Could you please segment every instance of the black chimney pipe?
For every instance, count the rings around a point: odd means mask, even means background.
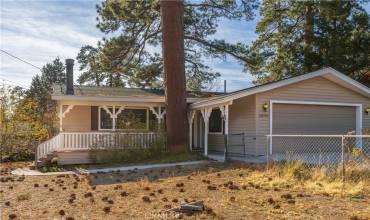
[[[73,70],[74,60],[72,59],[66,59],[66,94],[69,95],[74,95],[73,77]]]

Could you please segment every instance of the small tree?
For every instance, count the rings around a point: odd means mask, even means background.
[[[19,87],[10,88],[4,85],[0,88],[0,141],[1,159],[14,160],[24,160],[33,158],[34,151],[38,143],[51,137],[57,132],[56,125],[58,121],[55,109],[56,103],[51,100],[51,95],[53,84],[64,84],[65,79],[64,66],[62,62],[57,58],[51,63],[46,65],[42,68],[41,75],[36,75],[32,80],[30,89],[26,90]]]

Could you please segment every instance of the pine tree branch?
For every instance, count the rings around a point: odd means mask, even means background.
[[[211,48],[214,49],[219,52],[228,54],[237,59],[241,61],[243,61],[247,63],[248,64],[249,62],[247,58],[240,55],[230,50],[225,49],[227,48],[221,47],[219,46],[211,43],[203,39],[192,36],[184,36],[184,39],[187,39],[195,41]]]

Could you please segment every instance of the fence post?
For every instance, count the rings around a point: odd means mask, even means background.
[[[38,168],[38,163],[39,155],[39,151],[38,147],[40,143],[38,142],[36,146],[35,155],[35,168]]]
[[[228,148],[227,150],[228,146],[228,134],[225,133],[224,136],[224,144],[225,148],[224,157],[224,161],[228,160],[227,159],[227,154]]]
[[[65,145],[65,134],[64,133],[60,133],[61,143],[60,149],[61,148],[63,149],[66,148]]]
[[[269,162],[270,159],[269,157],[270,151],[270,145],[269,141],[270,141],[269,135],[266,135],[266,153],[267,167],[269,167],[270,160]]]
[[[245,138],[245,134],[243,131],[242,136],[242,143],[244,151],[243,150],[244,155],[242,156],[246,157],[246,151]]]
[[[342,180],[344,184],[345,178],[345,149],[344,138],[346,137],[342,136],[341,137],[342,156]]]

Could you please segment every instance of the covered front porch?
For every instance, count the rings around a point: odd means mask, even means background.
[[[37,148],[36,157],[36,161],[50,160],[56,156],[58,159],[58,164],[86,164],[91,162],[89,156],[90,150],[104,150],[125,149],[129,150],[138,149],[145,149],[151,147],[157,143],[162,143],[165,139],[165,132],[119,132],[62,132],[50,139],[40,144]]]
[[[164,144],[165,138],[165,116],[166,112],[163,103],[138,103],[106,102],[102,103],[94,102],[58,102],[59,128],[59,134],[48,140],[40,144],[37,148],[36,157],[36,161],[49,160],[53,157],[58,156],[58,163],[70,164],[75,163],[89,163],[88,158],[89,150],[100,149],[143,149],[148,148],[160,141]]]
[[[204,155],[212,159],[221,160],[223,161],[225,158],[227,150],[229,133],[229,108],[231,104],[232,106],[232,101],[229,101],[215,105],[207,106],[194,106],[190,105],[188,114],[189,128],[189,145],[190,151],[202,151]]]
[[[112,132],[120,131],[123,132],[156,132],[165,130],[165,117],[166,111],[163,103],[114,103],[116,102],[108,103],[86,103],[82,102],[76,103],[67,103],[61,102],[59,105],[59,132],[87,132],[91,131]]]

